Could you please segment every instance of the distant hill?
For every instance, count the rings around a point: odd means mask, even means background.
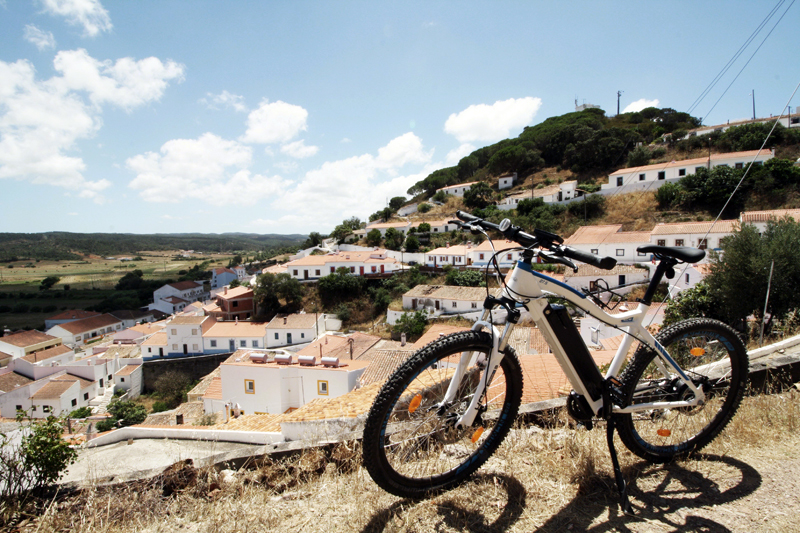
[[[234,233],[214,234],[187,233],[181,234],[154,234],[150,235],[115,233],[90,233],[46,232],[48,233],[0,233],[0,261],[22,259],[67,260],[80,259],[86,254],[102,255],[134,254],[141,251],[192,250],[200,252],[254,252],[261,251],[276,254],[291,250],[296,250],[308,236],[295,234],[290,235]]]

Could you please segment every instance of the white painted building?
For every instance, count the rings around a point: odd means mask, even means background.
[[[631,286],[623,287],[624,285],[637,284],[646,284],[650,278],[650,268],[640,268],[633,265],[625,265],[619,264],[609,271],[591,265],[580,263],[576,272],[569,268],[565,270],[563,282],[582,293],[584,288],[591,291],[608,287],[618,294],[626,294],[635,287]],[[599,295],[604,302],[609,295]]]
[[[207,299],[208,295],[204,288],[202,283],[191,281],[182,281],[165,285],[153,292],[154,303],[149,305],[150,310],[156,309],[168,314],[174,314],[181,311],[191,302]]]
[[[62,340],[57,336],[52,335],[35,330],[30,330],[0,337],[0,363],[7,364],[13,359],[19,358],[31,353],[47,349],[62,344]]]
[[[608,179],[608,183],[601,186],[601,193],[606,194],[622,192],[633,192],[643,190],[657,190],[663,183],[676,182],[688,175],[694,174],[701,168],[713,168],[719,166],[726,166],[734,168],[744,168],[753,162],[759,165],[774,157],[774,152],[767,150],[763,151],[753,150],[749,151],[716,154],[706,157],[620,169],[610,174]]]
[[[377,249],[370,251],[362,252],[358,251],[338,252],[325,255],[313,255],[285,264],[287,271],[293,278],[301,280],[312,280],[335,273],[338,268],[346,268],[353,275],[361,276],[373,274],[385,274],[401,270],[401,263],[387,254],[386,250]]]
[[[782,115],[778,117],[761,118],[728,122],[724,124],[709,126],[703,126],[690,130],[684,138],[688,138],[695,135],[706,135],[715,132],[724,132],[731,128],[754,123],[766,123],[771,124],[777,120],[782,125],[787,128],[796,128],[800,127],[800,115],[796,114],[790,115]]]
[[[591,253],[603,257],[609,256],[616,259],[618,263],[628,264],[646,262],[650,261],[650,256],[637,251],[637,247],[651,244],[651,232],[624,232],[620,223],[611,225],[589,226],[582,226],[571,236],[565,240],[564,244],[584,252]]]
[[[683,246],[704,249],[709,248],[719,250],[723,239],[731,235],[739,229],[739,220],[721,220],[712,226],[712,221],[696,222],[688,222],[664,224],[664,223],[657,224],[651,232],[650,243],[663,246]],[[702,262],[708,262],[709,258],[707,254]]]
[[[370,223],[365,229],[366,234],[368,234],[375,229],[379,230],[383,239],[386,235],[386,233],[390,228],[394,229],[404,235],[406,235],[411,227],[411,222],[407,220],[402,221]]]
[[[314,400],[333,398],[348,393],[356,387],[358,378],[369,365],[368,361],[347,360],[339,362],[339,366],[333,367],[323,366],[318,359],[310,366],[299,364],[297,358],[287,354],[288,364],[276,363],[274,352],[250,350],[239,350],[220,365],[220,393],[210,395],[207,390],[208,401],[204,395],[205,412],[212,412],[222,405],[237,406],[242,414],[278,414],[301,407]],[[210,398],[218,395],[220,399]]]
[[[483,311],[482,305],[487,295],[487,289],[482,287],[441,286],[419,285],[404,294],[402,298],[404,310],[410,312],[423,311],[433,318],[443,315],[460,315],[475,321]],[[393,324],[399,316],[394,316]],[[492,290],[495,295],[500,291]]]
[[[266,336],[267,348],[271,348],[308,343],[316,339],[318,335],[325,333],[326,329],[325,325],[326,319],[326,314],[304,313],[297,313],[286,316],[275,316],[266,327]]]
[[[517,172],[511,174],[505,175],[498,178],[498,190],[502,190],[507,189],[512,187],[517,180]]]
[[[92,340],[121,331],[123,328],[123,321],[107,313],[102,315],[87,318],[57,325],[49,329],[47,333],[61,338],[64,344],[81,346]]]
[[[742,212],[740,216],[740,223],[754,225],[761,235],[765,232],[770,221],[774,222],[787,217],[792,219],[796,222],[800,221],[800,209],[780,209],[778,210],[754,211]]]
[[[164,329],[166,333],[167,339],[166,352],[167,356],[196,355],[204,353],[203,334],[211,328],[216,322],[215,318],[211,316],[177,316],[167,322]]]
[[[510,195],[503,199],[497,206],[499,210],[505,211],[515,209],[522,200],[529,199],[540,198],[546,203],[567,203],[583,195],[583,193],[577,189],[577,180],[571,180],[560,183]]]
[[[477,183],[477,181],[473,182],[458,184],[437,189],[437,193],[441,191],[446,194],[455,195],[453,196],[463,197],[466,191],[470,190],[471,186]]]
[[[203,340],[203,352],[207,354],[232,352],[247,348],[262,349],[266,347],[266,329],[267,323],[263,322],[229,321],[215,323],[202,334]]]

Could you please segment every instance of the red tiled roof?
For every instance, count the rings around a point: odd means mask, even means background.
[[[40,362],[53,357],[56,357],[73,350],[64,345],[59,345],[54,347],[39,351],[30,353],[21,358],[26,361],[32,363]]]
[[[101,315],[99,313],[91,311],[81,310],[68,310],[53,316],[46,319],[50,321],[69,320],[77,320]]]
[[[170,286],[180,291],[192,289],[202,288],[202,284],[192,281],[183,281],[167,284]]]
[[[61,324],[57,326],[73,334],[78,334],[104,328],[122,322],[117,318],[107,313],[102,315],[96,316]]]
[[[50,341],[58,340],[58,338],[36,330],[31,330],[0,337],[0,341],[15,346],[23,348],[34,345]]]
[[[12,371],[10,371],[0,374],[0,391],[5,392],[11,391],[18,387],[26,385],[33,382],[34,380]]]

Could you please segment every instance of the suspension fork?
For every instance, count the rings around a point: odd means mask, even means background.
[[[472,330],[479,331],[485,328],[492,332],[493,346],[485,367],[481,375],[476,389],[468,407],[456,423],[456,427],[470,427],[474,422],[480,406],[480,402],[490,381],[493,377],[504,356],[504,350],[515,324],[506,322],[502,335],[488,320],[488,310],[483,317],[473,325]],[[455,401],[467,368],[477,363],[478,352],[470,352],[466,351],[462,354],[441,405],[448,405]]]

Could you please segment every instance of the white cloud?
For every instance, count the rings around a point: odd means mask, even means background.
[[[154,58],[140,62],[128,61],[129,69],[113,69],[121,63],[99,72],[98,63],[83,51],[59,53],[56,58],[56,68],[62,75],[43,81],[36,80],[35,70],[30,62],[23,59],[11,64],[0,61],[0,178],[9,178],[62,188],[80,197],[102,201],[101,192],[112,184],[106,180],[89,181],[84,178],[85,164],[81,158],[68,154],[76,148],[77,141],[92,138],[102,126],[101,103],[114,103],[128,109],[159,98],[166,83],[163,77],[164,69],[151,68],[162,63]],[[119,75],[124,71],[132,75]]]
[[[530,123],[542,105],[541,98],[525,97],[523,98],[498,101],[491,105],[482,104],[470,106],[459,113],[450,114],[445,124],[445,132],[455,136],[458,141],[462,143],[479,141],[484,142],[493,142],[510,137],[513,131],[519,130]]]
[[[301,227],[333,227],[340,222],[345,215],[365,216],[385,205],[386,198],[405,195],[408,188],[438,167],[430,163],[432,151],[426,152],[420,139],[411,132],[394,139],[378,150],[378,155],[367,154],[325,163],[319,167],[306,173],[302,180],[281,198],[281,207],[297,216]],[[417,165],[413,173],[398,176],[400,169],[409,164]]]
[[[346,137],[342,139],[341,140],[340,142],[344,144],[347,144],[352,142],[352,140]]]
[[[294,142],[282,145],[281,148],[281,152],[290,156],[291,157],[299,159],[310,157],[316,154],[319,149],[317,146],[307,146],[304,144],[304,140],[299,140]]]
[[[450,151],[446,156],[445,162],[447,166],[452,166],[457,165],[462,158],[467,156],[477,149],[476,147],[469,143],[465,143]]]
[[[636,112],[640,111],[648,107],[656,107],[660,104],[658,99],[649,100],[645,99],[640,99],[630,104],[624,108],[623,113]]]
[[[54,48],[56,43],[53,34],[42,30],[34,25],[30,24],[25,26],[24,38],[28,41],[36,46],[40,51],[47,49]]]
[[[301,132],[306,131],[308,112],[303,107],[280,101],[270,103],[265,98],[258,108],[249,114],[247,122],[247,130],[242,138],[242,142],[263,144],[280,143],[285,143],[291,140]]]
[[[66,90],[88,92],[91,101],[98,105],[110,103],[127,110],[151,101],[156,101],[160,99],[170,80],[182,81],[185,66],[170,60],[164,63],[159,58],[151,57],[136,61],[132,58],[122,58],[113,63],[109,61],[100,61],[89,56],[85,49],[70,51],[62,51],[57,54],[54,63],[55,69],[63,75],[57,82],[63,84]]]
[[[247,108],[244,102],[244,97],[240,95],[236,95],[228,92],[227,90],[223,90],[223,92],[217,95],[211,93],[207,93],[207,98],[200,99],[199,102],[211,109],[231,108],[238,112],[246,112]]]
[[[126,165],[138,175],[129,184],[130,188],[140,191],[140,196],[147,202],[177,202],[185,200],[198,200],[215,205],[253,205],[258,201],[277,194],[284,185],[284,180],[278,176],[269,177],[251,173],[248,168],[252,161],[252,148],[236,141],[226,140],[209,132],[196,139],[178,139],[169,141],[161,147],[160,153],[149,152],[128,159]]]
[[[101,32],[110,31],[113,27],[108,13],[103,7],[99,0],[39,0],[44,7],[44,11],[52,15],[61,16],[65,17],[68,23],[73,25],[82,26],[84,31],[84,36],[94,37]]]

